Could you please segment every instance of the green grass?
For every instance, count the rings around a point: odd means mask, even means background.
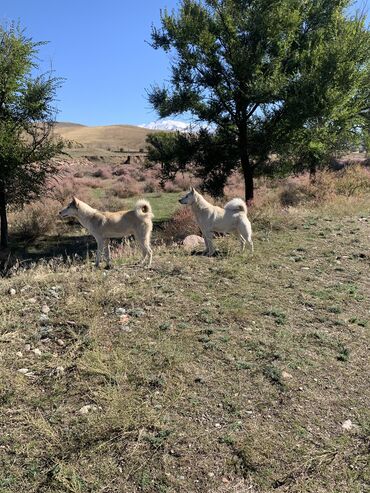
[[[55,261],[17,272],[13,277],[0,280],[0,493],[124,492],[197,493],[281,493],[362,493],[367,491],[369,480],[367,436],[369,432],[369,263],[368,245],[370,222],[357,220],[368,213],[365,201],[342,209],[297,210],[285,219],[279,215],[255,219],[255,254],[240,255],[238,241],[230,237],[215,240],[221,254],[213,259],[189,255],[178,248],[156,247],[151,271],[134,266],[137,252],[129,250],[111,271],[95,270],[89,262],[73,262],[69,265]],[[150,196],[156,216],[165,219],[176,206],[177,194],[159,197]],[[49,305],[48,321],[39,320],[43,303]],[[341,424],[349,418],[355,426],[351,431],[343,431]],[[126,308],[128,319],[118,317],[117,308]],[[78,411],[87,404],[95,406],[87,415]],[[32,372],[27,376],[17,371],[24,368]],[[329,221],[332,230],[321,235]],[[14,296],[9,295],[9,288],[17,290]],[[40,348],[41,356],[31,351]],[[355,236],[349,233],[358,226]]]
[[[150,201],[153,210],[154,216],[154,223],[160,223],[170,218],[179,206],[178,200],[185,193],[168,193],[154,192],[145,194],[144,197]],[[128,208],[132,208],[137,200],[143,196],[136,196],[128,199],[124,199],[124,207]]]

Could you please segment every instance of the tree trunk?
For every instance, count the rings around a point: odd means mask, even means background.
[[[248,206],[253,203],[254,195],[254,182],[253,180],[254,170],[249,158],[248,148],[247,129],[246,121],[239,129],[239,147],[242,171],[243,173],[245,189],[245,200]]]
[[[309,166],[309,178],[311,183],[315,183],[316,179],[316,172],[317,170],[316,163],[311,161],[310,165]]]
[[[7,248],[8,246],[8,224],[7,219],[6,202],[6,198],[5,189],[4,185],[0,183],[0,220],[1,224],[0,235],[0,247],[3,248]]]
[[[254,181],[253,179],[254,171],[249,159],[249,155],[247,153],[246,156],[241,158],[245,189],[245,200],[248,205],[252,205],[254,197]]]

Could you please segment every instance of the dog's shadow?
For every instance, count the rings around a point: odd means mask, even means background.
[[[217,250],[211,256],[207,255],[204,254],[203,251],[192,250],[190,254],[192,256],[196,256],[213,257],[224,257],[227,255],[223,252],[219,252],[221,251]]]

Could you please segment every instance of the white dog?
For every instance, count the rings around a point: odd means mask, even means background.
[[[226,233],[231,232],[235,232],[240,235],[242,250],[244,252],[246,241],[248,241],[253,253],[252,231],[251,224],[247,216],[247,207],[244,201],[239,198],[235,198],[230,201],[222,208],[211,204],[199,193],[192,187],[190,192],[178,201],[182,204],[186,204],[191,205],[194,214],[200,228],[206,244],[206,249],[202,254],[212,256],[215,251],[212,241],[213,233],[218,232]]]
[[[101,212],[91,207],[82,201],[74,197],[71,203],[59,213],[61,217],[75,217],[88,230],[91,235],[95,237],[97,244],[97,252],[95,264],[98,268],[103,250],[105,254],[107,265],[110,265],[109,239],[114,238],[121,238],[124,236],[134,235],[139,244],[143,254],[142,264],[149,258],[148,267],[150,267],[152,260],[152,251],[150,245],[150,241],[152,229],[152,219],[153,215],[150,203],[145,200],[139,200],[135,205],[134,210],[113,212]]]

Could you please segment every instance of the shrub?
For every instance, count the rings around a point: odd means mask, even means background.
[[[121,198],[126,198],[134,196],[139,194],[140,193],[140,189],[139,185],[135,182],[131,181],[125,181],[124,183],[122,182],[118,182],[114,183],[110,189],[106,191],[108,195],[112,195]]]
[[[170,220],[166,222],[162,230],[161,235],[163,240],[167,242],[181,241],[187,236],[192,234],[199,235],[200,233],[199,227],[196,221],[190,208],[188,207],[180,207],[174,214]]]
[[[173,191],[185,191],[189,189],[193,186],[193,187],[197,187],[199,184],[198,180],[196,180],[192,179],[190,175],[186,173],[177,173],[174,179],[173,184],[176,189],[176,190]]]
[[[160,187],[158,183],[152,180],[147,180],[144,186],[144,193],[151,193],[160,191]]]
[[[107,179],[111,178],[112,174],[111,170],[107,167],[103,168],[99,168],[95,170],[92,172],[92,176],[96,178]]]
[[[127,173],[127,171],[125,167],[123,166],[118,166],[113,169],[112,174],[115,176],[119,176],[126,175]]]
[[[78,188],[75,180],[72,177],[68,176],[60,180],[55,180],[51,182],[49,186],[48,195],[53,199],[57,201],[61,204],[64,204],[74,196],[78,194]]]
[[[53,200],[44,200],[46,201],[32,203],[25,206],[21,211],[11,214],[10,219],[10,227],[11,231],[18,235],[21,239],[32,240],[38,237],[55,231],[58,214],[61,208],[59,203]]]
[[[342,170],[338,174],[338,178],[335,185],[336,190],[338,194],[348,196],[353,196],[370,190],[370,174],[367,168],[358,164],[349,166]]]
[[[300,183],[292,182],[286,182],[283,186],[279,193],[279,197],[281,205],[285,207],[291,206],[295,207],[310,200],[315,197],[314,191],[304,184]]]

